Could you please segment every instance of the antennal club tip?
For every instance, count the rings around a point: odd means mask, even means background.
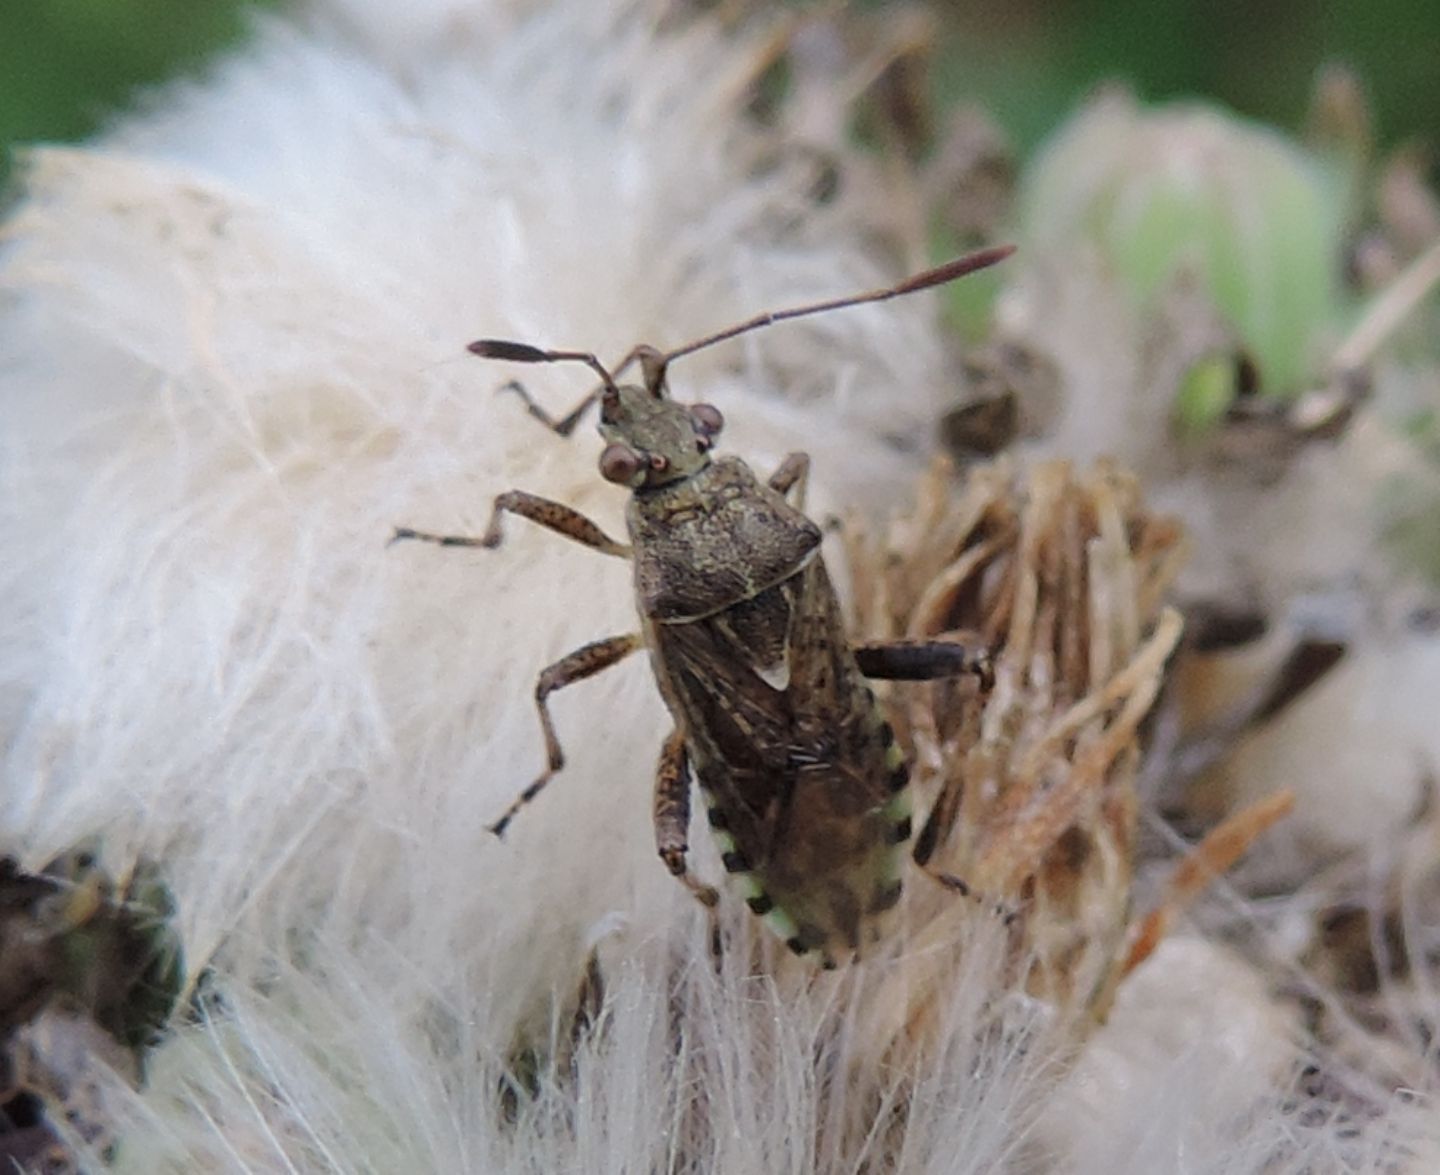
[[[552,357],[549,352],[531,345],[511,341],[494,339],[480,339],[468,344],[467,351],[483,358],[507,361],[530,363],[549,362]]]
[[[909,293],[948,283],[966,275],[992,266],[1006,259],[1016,252],[1017,246],[1012,243],[979,249],[964,255],[940,266],[916,275],[895,287],[894,294]]]

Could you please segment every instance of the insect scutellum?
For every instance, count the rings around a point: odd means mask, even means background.
[[[864,678],[919,681],[969,674],[988,689],[991,671],[987,653],[947,639],[850,645],[820,550],[820,530],[789,497],[803,493],[810,458],[792,452],[764,483],[738,457],[711,458],[724,418],[712,404],[679,404],[666,393],[666,372],[672,360],[779,321],[891,298],[943,284],[1009,257],[1012,246],[977,251],[883,289],[762,314],[667,352],[637,345],[611,373],[590,353],[487,338],[468,347],[483,358],[526,363],[580,362],[602,380],[568,415],[556,421],[514,383],[532,415],[565,436],[598,400],[602,477],[630,488],[625,545],[569,506],[517,490],[497,495],[487,531],[477,538],[397,528],[393,539],[418,539],[448,546],[498,547],[505,513],[517,514],[598,551],[632,561],[640,630],[586,644],[541,672],[534,692],[548,765],[490,828],[498,835],[562,768],[565,760],[546,701],[550,693],[607,669],[638,649],[649,649],[658,687],[675,721],[657,766],[653,812],[658,853],[671,872],[708,906],[719,900],[715,889],[692,877],[687,866],[691,771],[696,775],[723,862],[749,906],[798,954],[816,952],[830,966],[838,949],[855,951],[901,892],[901,849],[912,837],[908,765]],[[926,867],[934,837],[922,831],[913,857],[936,880],[965,893],[965,883]],[[642,385],[621,385],[617,377],[638,361]]]

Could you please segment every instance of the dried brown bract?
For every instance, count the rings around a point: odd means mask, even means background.
[[[164,1029],[183,978],[179,945],[168,923],[174,909],[168,890],[150,866],[141,865],[123,885],[117,885],[83,849],[54,860],[38,873],[25,873],[10,858],[0,858],[0,1169],[63,1171],[77,1169],[69,1144],[74,1142],[100,1154],[107,1146],[106,1087],[140,1083],[144,1056]]]
[[[1183,623],[1166,599],[1185,551],[1179,525],[1146,509],[1136,478],[1108,462],[1079,474],[1066,462],[1048,462],[1022,474],[1004,460],[976,467],[962,479],[948,462],[937,462],[921,480],[914,508],[882,531],[846,527],[852,578],[852,633],[869,640],[976,640],[993,651],[994,685],[988,692],[961,681],[894,685],[885,698],[898,735],[912,750],[920,816],[915,856],[930,873],[964,879],[973,901],[919,877],[910,883],[895,932],[854,966],[822,980],[752,934],[748,953],[735,938],[727,939],[725,964],[772,976],[789,1014],[808,1024],[826,1078],[814,1149],[836,1169],[897,1169],[907,1161],[910,1114],[947,1081],[1004,1094],[1013,1082],[1050,1082],[1106,1015],[1120,981],[1151,952],[1187,904],[1288,809],[1285,796],[1223,820],[1174,870],[1156,910],[1137,916],[1134,899],[1145,722],[1168,675]]]
[[[958,486],[947,464],[936,464],[923,483],[916,508],[881,537],[856,533],[851,541],[856,610],[866,635],[920,639],[960,633],[976,635],[993,650],[996,682],[988,697],[940,685],[892,694],[899,725],[914,745],[919,795],[933,797],[934,812],[917,848],[936,868],[965,878],[975,892],[1014,910],[1011,951],[1025,991],[1069,1009],[1103,1014],[1124,967],[1131,924],[1142,724],[1158,694],[1182,628],[1179,613],[1164,602],[1184,554],[1179,525],[1145,510],[1136,479],[1108,463],[1080,475],[1064,462],[1045,463],[1023,476],[1002,462],[977,468]],[[975,916],[974,907],[939,892],[921,890],[912,905],[912,951],[956,941],[960,921]]]
[[[855,964],[827,973],[788,953],[755,922],[718,910],[711,957],[697,954],[698,935],[672,958],[667,1083],[710,1092],[677,1105],[677,1148],[691,1158],[713,1153],[726,1133],[727,1097],[744,1090],[781,1091],[801,1070],[814,1084],[813,1136],[803,1144],[819,1170],[904,1170],[914,1144],[913,1119],[941,1090],[963,1082],[972,1114],[1025,1088],[1033,1108],[1106,1016],[1121,980],[1153,951],[1187,905],[1289,809],[1284,795],[1223,819],[1172,872],[1154,910],[1137,915],[1134,898],[1145,721],[1168,676],[1183,624],[1166,599],[1185,550],[1179,525],[1146,509],[1137,479],[1110,463],[1081,474],[1059,461],[1023,473],[1001,460],[959,477],[942,461],[921,479],[914,509],[882,531],[846,527],[852,578],[850,637],[869,641],[979,644],[991,650],[992,689],[964,680],[895,683],[881,701],[913,760],[917,799],[916,860],[898,914],[878,941],[861,944]],[[563,1087],[585,1085],[585,1056],[602,1055],[621,1008],[607,996],[598,1015],[573,1014],[580,1033],[525,1054],[510,1085],[538,1099],[537,1063]],[[1013,1120],[1014,1134],[988,1141],[1000,1155],[1025,1133]],[[605,968],[635,968],[627,952]],[[507,1104],[507,1117],[524,1110],[522,1097]]]

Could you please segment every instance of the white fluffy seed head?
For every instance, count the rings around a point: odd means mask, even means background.
[[[595,475],[596,437],[556,438],[495,388],[517,374],[556,412],[588,389],[583,370],[506,368],[464,354],[471,337],[501,336],[617,357],[639,340],[672,346],[759,310],[880,284],[845,225],[809,217],[785,183],[748,176],[735,112],[753,56],[704,25],[661,35],[644,6],[575,4],[541,12],[499,2],[408,10],[342,4],[319,12],[306,32],[275,22],[203,80],[170,88],[91,147],[34,151],[4,252],[0,447],[5,491],[0,587],[6,622],[0,685],[7,774],[0,843],[33,867],[80,838],[100,832],[107,867],[122,876],[139,856],[163,860],[193,970],[210,965],[226,1014],[156,1060],[154,1093],[139,1105],[159,1161],[263,1169],[288,1161],[349,1169],[497,1169],[487,1106],[520,1041],[547,1038],[551,1000],[566,999],[591,940],[618,915],[634,944],[688,933],[697,916],[654,859],[647,792],[666,718],[641,657],[552,701],[570,764],[500,844],[484,830],[544,762],[530,694],[538,669],[584,642],[635,626],[627,568],[514,520],[497,552],[385,544],[395,524],[478,534],[495,494],[517,486],[571,503],[618,534],[624,494]],[[852,499],[902,484],[939,401],[944,379],[924,297],[786,327],[676,364],[677,395],[716,401],[734,424],[725,441],[764,469],[801,446]],[[285,1111],[256,1114],[242,1090],[281,1089]],[[197,1135],[173,1108],[198,1097],[214,1121]],[[626,1122],[654,1111],[637,1071]]]
[[[7,754],[0,845],[32,866],[94,833],[114,874],[143,856],[163,860],[193,972],[209,966],[214,1013],[155,1054],[148,1091],[119,1108],[132,1129],[118,1160],[136,1170],[664,1170],[685,1160],[693,1081],[707,1081],[709,1170],[840,1170],[854,1155],[823,1150],[817,1113],[844,1072],[845,997],[883,998],[883,983],[841,979],[785,1006],[764,979],[708,966],[704,921],[653,858],[647,789],[667,720],[641,658],[553,698],[568,766],[499,844],[484,829],[543,762],[531,695],[537,669],[581,644],[634,626],[627,568],[513,520],[499,551],[385,545],[394,525],[479,534],[494,494],[516,486],[568,502],[618,533],[623,492],[596,477],[594,435],[555,438],[493,389],[515,374],[557,412],[587,390],[584,372],[482,365],[462,349],[481,334],[618,356],[639,340],[669,347],[760,310],[878,285],[853,225],[815,212],[781,180],[752,176],[736,104],[759,58],[704,24],[663,32],[646,4],[446,2],[406,5],[316,2],[306,30],[275,22],[203,80],[171,88],[89,148],[34,152],[3,253],[0,391],[0,740]],[[724,445],[764,468],[805,447],[831,500],[885,504],[909,478],[950,380],[922,297],[786,326],[676,364],[677,398],[714,400],[728,419]],[[1013,1160],[1054,1075],[1042,1014],[1027,1004],[991,1008],[982,951],[910,1097],[903,1170],[986,1171]],[[548,1085],[519,1098],[508,1129],[495,1123],[502,1073],[564,1049],[579,966],[598,942],[613,1000],[604,1046],[584,1045],[575,1062],[586,1102]],[[1263,1114],[1234,1162],[1209,1169],[1242,1171],[1271,1138]],[[674,1054],[672,996],[692,1027],[684,1056]],[[810,1047],[823,1020],[840,1052],[817,1058]],[[1197,1082],[1223,1082],[1223,1064],[1193,1069]]]

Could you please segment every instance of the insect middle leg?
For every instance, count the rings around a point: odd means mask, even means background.
[[[719,894],[714,888],[699,881],[689,871],[687,863],[690,806],[690,780],[683,732],[676,727],[667,738],[662,748],[655,782],[653,815],[657,848],[660,856],[671,873],[706,907],[717,905]]]
[[[629,546],[611,538],[605,531],[583,514],[564,504],[519,490],[513,490],[496,496],[490,521],[484,534],[480,537],[439,534],[401,527],[396,527],[390,543],[412,539],[450,546],[496,548],[502,540],[501,520],[505,513],[515,514],[602,553],[625,558],[630,556]]]
[[[602,672],[643,646],[643,639],[639,634],[634,633],[604,639],[585,645],[544,669],[537,680],[535,698],[543,734],[547,758],[547,769],[521,792],[489,830],[498,837],[503,837],[506,828],[518,811],[534,799],[564,764],[564,757],[547,704],[548,696],[554,691]]]

